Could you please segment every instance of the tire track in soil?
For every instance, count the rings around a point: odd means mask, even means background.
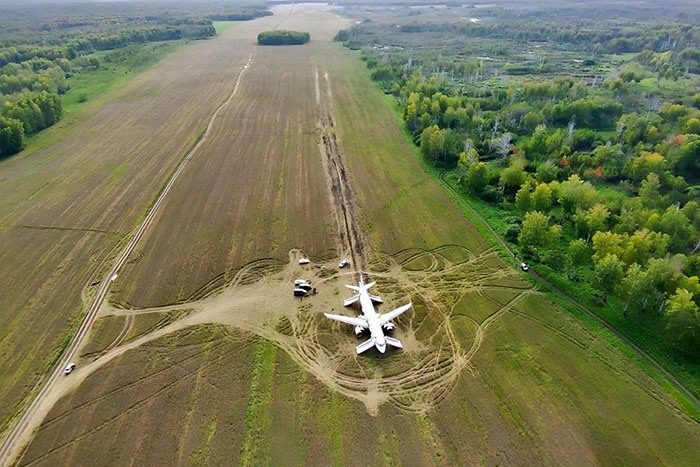
[[[338,228],[339,248],[339,257],[351,256],[354,269],[360,271],[367,266],[367,247],[358,223],[358,213],[359,209],[354,192],[349,182],[335,127],[332,109],[332,96],[331,85],[327,72],[323,76],[325,92],[322,92],[318,68],[315,72],[316,98],[320,108],[320,119],[318,125],[321,136],[319,143],[320,150],[329,188],[331,203]]]

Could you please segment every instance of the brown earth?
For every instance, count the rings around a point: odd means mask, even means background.
[[[0,431],[5,430],[16,411],[45,373],[52,355],[83,308],[81,293],[100,266],[110,257],[144,214],[148,206],[216,109],[231,92],[238,73],[247,60],[253,44],[222,37],[194,43],[108,93],[73,116],[47,131],[38,144],[0,164],[0,294],[3,304],[0,315],[3,324],[0,343]],[[41,141],[52,141],[48,147]]]
[[[518,279],[514,271],[488,265],[492,252],[474,258],[467,250],[450,247],[383,258],[370,265],[389,309],[410,297],[416,305],[398,320],[397,336],[406,346],[400,354],[354,356],[352,330],[322,318],[320,313],[343,300],[342,285],[353,278],[352,272],[330,274],[298,263],[299,252],[293,251],[286,265],[267,259],[243,268],[228,288],[190,304],[192,312],[104,353],[94,361],[85,361],[57,390],[65,396],[54,406],[20,461],[21,465],[134,463],[313,464],[382,464],[387,461],[417,465],[611,463],[620,463],[634,457],[640,463],[654,454],[662,464],[691,465],[698,455],[692,451],[700,439],[696,422],[692,421],[664,390],[605,341],[588,331]],[[172,307],[124,311],[105,304],[104,316],[140,318],[172,314]],[[291,279],[302,276],[312,281],[321,293],[300,301],[289,294]],[[484,298],[478,310],[459,306],[470,293]],[[428,258],[422,270],[405,269],[419,257]],[[659,435],[659,424],[674,428]],[[462,332],[463,321],[470,324],[471,332]],[[674,445],[674,449],[660,450],[659,445]]]
[[[695,465],[700,437],[697,423],[656,383],[601,337],[543,298],[507,268],[427,173],[399,133],[393,116],[354,54],[318,39],[303,47],[260,48],[238,95],[197,160],[178,184],[132,261],[133,266],[119,276],[114,302],[140,308],[122,309],[103,304],[102,319],[126,316],[139,323],[159,323],[178,306],[148,307],[184,301],[192,311],[126,339],[133,330],[112,329],[112,341],[95,333],[101,351],[82,360],[77,370],[59,384],[52,395],[57,401],[19,462],[23,464],[275,464],[548,464],[645,462]],[[412,300],[415,308],[398,319],[397,337],[405,343],[404,352],[355,356],[353,329],[324,319],[320,313],[340,306],[355,273],[334,270],[339,255],[359,251],[386,302],[380,310]],[[245,40],[270,25],[311,31],[313,37],[328,40],[337,28],[336,19],[316,6],[284,6],[277,16],[233,27],[225,35]],[[244,137],[241,129],[271,132],[269,147],[254,133],[248,137],[264,151],[259,166],[250,167],[248,146],[232,151],[224,143]],[[301,277],[312,280],[320,293],[300,301],[291,296],[291,280]],[[253,192],[260,212],[246,204],[234,210],[224,202]],[[297,264],[302,254],[325,260],[326,270]],[[300,150],[286,152],[275,131],[300,142]],[[293,115],[309,135],[292,135],[286,115]],[[323,206],[321,219],[306,214],[317,202]],[[252,107],[258,112],[256,118],[235,120]],[[237,186],[225,183],[246,169]],[[235,235],[246,236],[247,249],[234,241]],[[258,105],[261,94],[273,96],[267,105]],[[287,166],[289,154],[298,161],[295,170]],[[292,81],[297,93],[279,90]],[[294,222],[300,216],[309,222],[305,229]],[[277,218],[288,220],[285,229],[272,222]],[[298,176],[308,184],[296,190]],[[266,76],[254,73],[259,65]]]

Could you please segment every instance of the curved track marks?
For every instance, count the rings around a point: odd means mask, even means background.
[[[146,216],[99,285],[95,297],[84,318],[77,332],[56,365],[53,371],[36,396],[12,429],[0,449],[0,465],[10,465],[27,442],[32,433],[39,425],[51,406],[47,397],[62,377],[63,369],[76,355],[77,351],[88,334],[109,289],[112,279],[120,270],[150,225],[175,182],[187,164],[207,139],[217,117],[223,108],[230,103],[237,91],[243,75],[252,65],[253,54],[251,53],[247,62],[239,73],[232,91],[226,100],[219,106],[210,119],[205,131],[197,143],[184,158],[173,173]]]

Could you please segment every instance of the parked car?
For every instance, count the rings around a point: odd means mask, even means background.
[[[339,263],[338,267],[341,269],[345,267],[349,264],[349,260],[348,259],[344,259]]]
[[[75,369],[76,365],[76,364],[71,362],[66,366],[64,370],[64,374],[67,375],[69,374]]]
[[[303,264],[309,264],[310,262],[311,261],[307,258],[303,258],[299,260],[299,264],[305,265]]]
[[[521,263],[521,265],[520,265],[522,270],[526,272],[529,271],[529,266],[525,263]]]

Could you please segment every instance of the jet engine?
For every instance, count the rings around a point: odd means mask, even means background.
[[[360,326],[355,326],[355,334],[358,338],[362,336],[364,332],[364,328]]]
[[[391,333],[395,330],[396,326],[394,323],[390,322],[383,325],[383,329],[385,333]]]

